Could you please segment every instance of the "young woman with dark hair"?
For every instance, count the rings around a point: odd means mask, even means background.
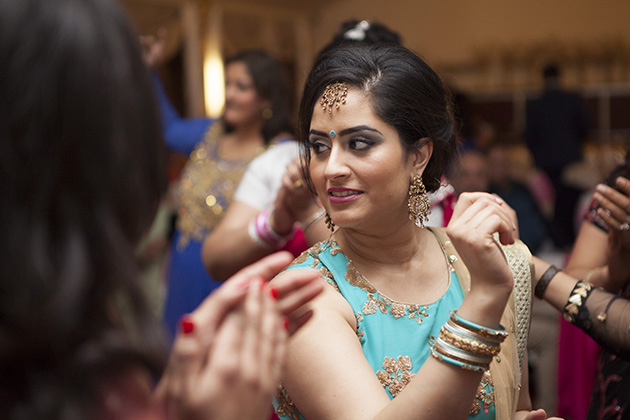
[[[201,250],[204,239],[222,219],[233,197],[235,191],[250,161],[270,146],[293,139],[289,112],[287,87],[279,63],[267,53],[259,50],[248,50],[227,59],[225,63],[226,80],[225,105],[222,117],[216,121],[207,119],[181,119],[171,107],[158,86],[163,110],[166,142],[172,148],[191,155],[182,173],[177,190],[177,212],[176,229],[171,245],[164,309],[164,322],[173,337],[180,317],[196,308],[199,303],[221,283],[207,274],[201,258]]]
[[[314,245],[295,260],[293,265],[272,282],[300,269],[315,268],[329,286],[310,306],[314,313],[311,322],[290,339],[286,368],[275,404],[280,418],[357,419],[547,419],[544,410],[532,411],[528,392],[526,347],[531,298],[531,256],[524,245],[516,241],[512,210],[496,197],[483,193],[462,194],[447,229],[422,228],[430,206],[426,192],[437,190],[443,172],[455,150],[455,134],[450,99],[439,77],[421,58],[401,46],[377,45],[368,48],[349,46],[329,51],[316,62],[306,82],[299,112],[298,138],[304,151],[304,177],[320,199],[332,232],[329,239]]]

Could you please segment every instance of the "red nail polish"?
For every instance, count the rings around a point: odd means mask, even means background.
[[[194,330],[194,323],[190,318],[190,317],[186,315],[186,316],[182,317],[181,322],[181,331],[185,334],[189,334],[193,332]]]
[[[290,326],[289,319],[285,317],[283,319],[283,325],[284,329],[288,331],[289,329],[289,324]]]
[[[272,297],[277,300],[278,298],[278,290],[274,287],[272,285],[269,289],[269,291]]]

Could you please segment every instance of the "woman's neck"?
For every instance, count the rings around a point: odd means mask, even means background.
[[[253,121],[252,122],[241,124],[236,126],[232,126],[232,130],[230,133],[238,143],[246,144],[252,142],[259,142],[264,139],[262,133],[264,125],[261,121]]]
[[[430,233],[427,229],[419,229],[410,221],[406,221],[384,234],[375,234],[348,228],[341,228],[333,235],[349,258],[360,265],[367,264],[388,264],[403,265],[410,262],[417,254],[419,249],[423,249],[427,246]]]
[[[222,159],[229,160],[236,160],[246,158],[256,154],[259,148],[264,146],[265,142],[262,133],[262,124],[250,124],[236,127],[231,131],[223,136],[219,145],[219,155]]]

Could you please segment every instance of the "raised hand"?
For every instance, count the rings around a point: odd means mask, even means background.
[[[164,57],[166,30],[165,28],[160,28],[155,35],[144,35],[139,37],[142,55],[145,65],[150,69],[154,69],[160,64]]]
[[[597,212],[598,216],[603,219],[610,228],[608,236],[608,282],[600,285],[613,292],[617,291],[622,288],[630,277],[630,266],[627,262],[630,255],[630,181],[623,177],[618,177],[615,182],[616,189],[603,184],[599,184],[593,198],[598,201],[600,207]]]
[[[298,157],[293,162],[288,165],[282,179],[282,185],[277,195],[274,205],[274,209],[271,215],[271,226],[279,233],[284,233],[290,231],[295,222],[309,223],[312,217],[318,213],[321,209],[316,197],[309,189],[303,180],[299,167]]]
[[[498,286],[506,290],[511,290],[513,283],[512,275],[504,255],[497,242],[497,238],[503,244],[510,244],[514,242],[516,229],[511,210],[499,197],[484,193],[464,193],[459,196],[452,219],[447,228],[447,232],[459,254],[470,271],[472,282],[472,287],[490,286],[492,288]]]
[[[316,272],[297,270],[272,287],[266,281],[274,276],[290,262],[292,257],[289,253],[284,252],[271,255],[245,268],[236,274],[206,299],[198,309],[183,319],[166,371],[156,391],[156,396],[167,408],[171,419],[265,419],[269,417],[270,401],[280,377],[284,352],[289,328],[292,332],[305,322],[310,315],[303,310],[303,306],[322,291],[323,287]]]

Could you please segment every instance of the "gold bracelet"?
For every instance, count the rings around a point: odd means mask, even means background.
[[[463,351],[451,346],[444,342],[439,338],[437,338],[433,346],[434,350],[439,353],[443,355],[451,358],[458,361],[483,368],[487,369],[490,365],[492,358],[486,357],[477,357],[467,352]]]
[[[440,337],[443,341],[456,347],[462,350],[470,352],[476,355],[492,357],[496,355],[500,352],[500,345],[489,345],[474,339],[457,334],[443,326],[440,332]]]

